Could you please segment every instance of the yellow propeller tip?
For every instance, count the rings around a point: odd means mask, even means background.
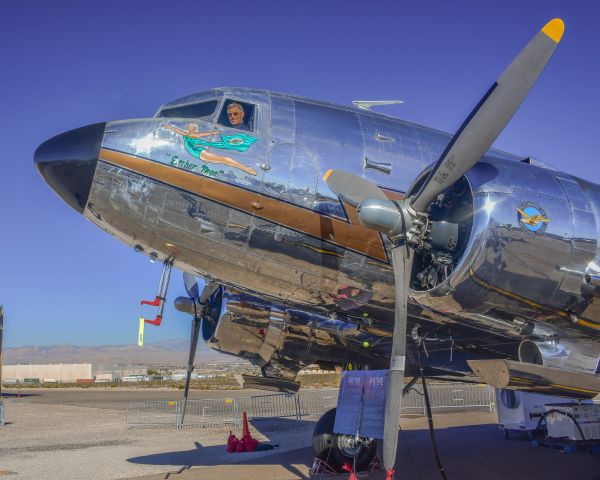
[[[323,178],[323,179],[326,183],[329,177],[333,171],[333,169],[328,169]]]
[[[565,27],[563,20],[559,18],[555,18],[547,23],[542,29],[541,31],[553,40],[554,42],[559,43],[563,35]]]

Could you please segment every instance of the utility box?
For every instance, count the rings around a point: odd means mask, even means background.
[[[591,440],[600,440],[600,404],[588,403],[558,403],[545,405],[545,418],[547,429],[548,437],[557,438],[567,438],[574,441]]]
[[[529,433],[537,429],[540,419],[544,413],[545,405],[551,403],[557,403],[565,400],[561,397],[558,397],[504,389],[496,389],[496,399],[498,422],[499,427],[504,431],[506,436],[508,430],[514,430],[523,431]]]

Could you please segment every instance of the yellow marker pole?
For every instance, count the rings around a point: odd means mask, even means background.
[[[139,319],[139,324],[138,343],[138,347],[142,347],[144,343],[144,326],[145,324],[144,317],[140,316]]]

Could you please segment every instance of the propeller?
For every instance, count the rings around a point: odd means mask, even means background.
[[[189,297],[197,302],[200,296],[199,287],[196,280],[195,276],[187,272],[183,272],[183,276],[184,286]]]
[[[187,366],[183,406],[180,418],[180,425],[183,425],[184,417],[186,412],[191,376],[194,366],[194,362],[202,320],[207,313],[208,301],[210,297],[219,286],[216,284],[207,282],[201,294],[196,278],[191,274],[184,272],[183,275],[184,286],[189,297],[193,302],[193,309],[191,312],[193,317],[192,324],[190,344]],[[178,298],[175,303],[180,302]]]
[[[524,99],[544,68],[564,33],[564,22],[560,19],[553,19],[538,32],[487,92],[454,136],[415,195],[399,201],[392,201],[373,183],[363,178],[344,171],[330,170],[325,174],[324,179],[330,189],[342,199],[357,207],[357,214],[361,223],[367,227],[388,235],[394,246],[391,251],[395,285],[395,317],[384,418],[383,465],[388,472],[392,471],[396,458],[398,429],[400,418],[405,365],[406,343],[407,306],[414,250],[425,243],[428,231],[428,206],[442,192],[451,186],[473,167],[492,145]]]

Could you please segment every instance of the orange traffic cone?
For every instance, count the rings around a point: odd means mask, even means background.
[[[250,437],[249,426],[247,416],[247,414],[245,410],[243,413],[243,427],[242,438],[249,437]]]
[[[244,410],[243,415],[243,429],[241,442],[245,446],[245,451],[250,452],[254,452],[256,449],[259,443],[258,441],[252,438],[249,430],[249,426],[246,412]]]

